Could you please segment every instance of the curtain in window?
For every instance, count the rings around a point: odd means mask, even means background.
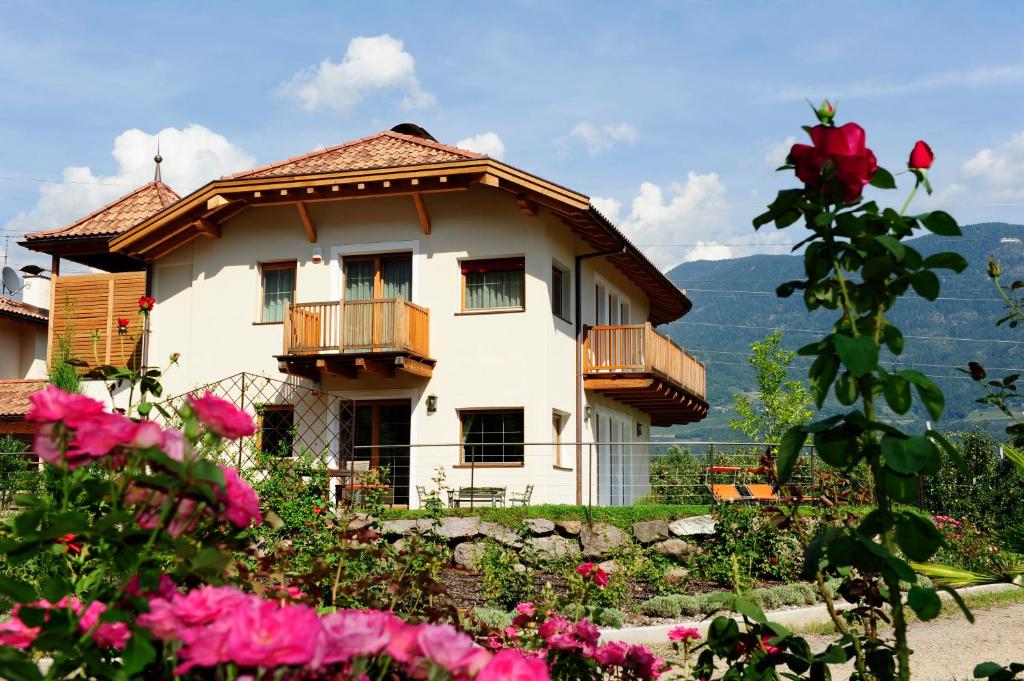
[[[484,309],[518,307],[523,307],[523,293],[524,273],[520,271],[488,271],[466,273],[466,293],[465,308],[470,309]]]
[[[278,322],[283,321],[285,304],[292,302],[295,273],[294,268],[280,268],[276,269],[263,270],[263,288],[264,296],[263,303],[262,320],[266,322]]]
[[[375,264],[373,260],[355,260],[351,261],[345,260],[345,300],[351,301],[360,300],[371,300],[374,296],[374,276]]]
[[[411,260],[405,259],[386,258],[382,262],[383,298],[391,298],[401,296],[407,300],[411,300],[411,289],[412,267]]]

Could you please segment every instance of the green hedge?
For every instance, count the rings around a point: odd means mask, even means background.
[[[553,521],[566,520],[588,521],[588,512],[585,506],[545,504],[523,507],[494,508],[486,506],[482,507],[445,509],[445,515],[458,516],[478,516],[485,520],[499,523],[512,528],[518,527],[523,520],[530,518],[545,518]],[[626,507],[594,507],[591,511],[593,521],[607,523],[628,531],[632,531],[632,525],[637,522],[662,519],[668,520],[705,514],[711,512],[711,507],[703,505],[638,505]],[[386,510],[382,515],[383,519],[407,519],[427,517],[428,510],[395,510]]]

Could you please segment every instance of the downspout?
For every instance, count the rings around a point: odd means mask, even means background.
[[[593,258],[610,256],[626,252],[626,247],[624,243],[619,249],[576,255],[574,267],[574,284],[575,312],[574,319],[576,339],[575,395],[576,401],[575,409],[576,491],[576,506],[582,505],[583,495],[582,473],[583,453],[582,443],[583,431],[583,391],[582,352],[583,334],[581,293],[582,289],[581,273],[583,261]],[[592,475],[593,471],[588,471],[588,475]]]

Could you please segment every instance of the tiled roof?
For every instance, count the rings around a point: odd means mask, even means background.
[[[130,193],[97,210],[67,226],[57,229],[26,234],[26,240],[114,236],[120,234],[181,199],[172,189],[160,181],[154,181],[142,186]]]
[[[41,380],[0,380],[0,418],[8,419],[22,417],[27,414],[31,406],[29,399],[30,395],[42,389],[46,383]]]
[[[13,316],[26,319],[26,320],[46,323],[48,320],[48,310],[41,308],[7,297],[0,297],[0,316]]]
[[[484,155],[422,138],[388,130],[380,133],[228,176],[224,179],[273,177],[372,169],[457,161],[483,159]]]

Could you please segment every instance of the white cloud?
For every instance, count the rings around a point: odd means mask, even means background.
[[[1009,140],[998,148],[983,148],[973,157],[965,162],[961,169],[961,173],[967,180],[975,182],[986,192],[987,198],[995,200],[1018,199],[1024,197],[1024,132],[1017,132]]]
[[[590,201],[593,206],[613,223],[617,223],[623,206],[622,202],[614,198],[598,197],[591,197]]]
[[[32,231],[61,227],[81,217],[154,178],[153,158],[159,137],[162,158],[162,180],[182,195],[225,174],[251,167],[255,160],[223,136],[202,126],[193,124],[182,129],[166,128],[153,135],[137,129],[126,130],[115,138],[112,153],[118,168],[112,175],[95,174],[90,167],[76,166],[64,168],[61,182],[48,182],[41,185],[39,198],[34,207],[15,216],[6,225],[7,230]],[[24,260],[38,261],[38,256],[33,257],[21,252],[18,257]]]
[[[416,74],[415,61],[412,55],[404,50],[404,42],[387,34],[372,37],[362,36],[353,38],[348,44],[345,55],[339,64],[326,58],[317,66],[307,68],[294,75],[291,80],[280,87],[280,93],[298,99],[304,109],[311,112],[327,109],[346,115],[366,97],[374,93],[398,91],[404,94],[401,103],[403,109],[418,109],[430,107],[436,103],[436,97],[422,89]]]
[[[909,80],[873,79],[850,83],[808,87],[789,88],[776,92],[772,98],[785,101],[804,100],[812,93],[823,93],[834,101],[842,99],[885,96],[895,96],[947,88],[965,88],[1012,83],[1024,81],[1024,65],[1002,65],[1000,66],[982,66],[971,69],[946,71],[929,74]]]
[[[679,263],[696,259],[718,259],[732,257],[732,251],[725,242],[732,238],[726,189],[716,173],[701,174],[691,170],[685,181],[672,183],[668,188],[669,196],[656,183],[646,182],[641,184],[638,195],[632,200],[629,214],[622,219],[621,228],[645,253],[657,266],[666,269]]]
[[[483,132],[457,141],[454,146],[471,151],[477,152],[499,160],[503,159],[506,149],[504,144],[499,135],[494,132]]]
[[[633,144],[638,136],[637,130],[630,124],[624,122],[598,126],[586,121],[580,121],[570,131],[568,137],[579,141],[583,143],[592,156],[609,150],[619,143]],[[567,146],[568,140],[563,138],[560,142],[563,146]]]
[[[792,147],[797,141],[794,136],[788,136],[785,140],[771,145],[765,154],[764,159],[765,163],[769,168],[774,169],[784,165],[787,157]]]

